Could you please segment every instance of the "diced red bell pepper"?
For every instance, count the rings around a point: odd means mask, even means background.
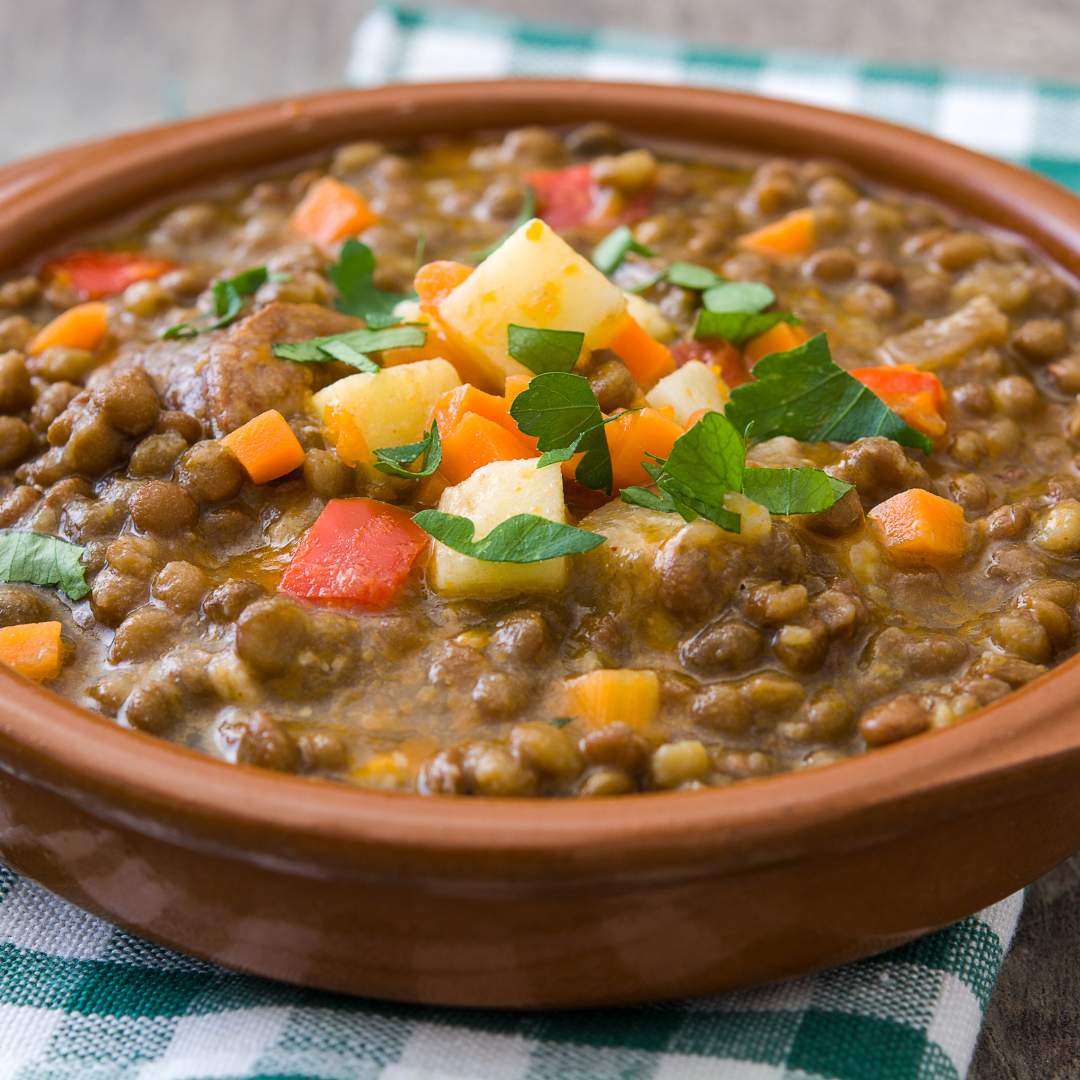
[[[620,208],[613,213],[600,205],[599,193],[588,164],[583,163],[552,170],[536,170],[526,174],[526,180],[536,193],[541,217],[555,230],[602,224],[612,227],[621,224],[632,224],[650,214],[655,192],[650,188],[643,189],[631,196],[622,198]]]
[[[45,267],[46,273],[58,282],[72,286],[83,299],[94,300],[119,295],[130,285],[139,281],[156,279],[176,266],[167,260],[148,257],[135,252],[100,250],[80,250],[70,253],[48,263]]]
[[[379,609],[387,607],[397,599],[405,585],[416,561],[427,542],[427,534],[413,523],[409,514],[397,507],[368,498],[330,500],[295,552],[279,586],[280,591],[297,597],[340,606],[361,606]]]
[[[716,338],[704,340],[684,340],[669,346],[678,368],[691,360],[697,360],[711,367],[717,368],[726,385],[731,389],[752,380],[741,355],[737,348],[725,340]]]
[[[940,438],[948,427],[941,413],[946,400],[946,393],[939,379],[932,373],[920,370],[911,365],[866,367],[851,370],[850,374],[861,382],[907,423],[932,438]]]

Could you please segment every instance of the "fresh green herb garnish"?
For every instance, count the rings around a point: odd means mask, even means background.
[[[736,345],[741,344],[765,332],[780,323],[797,324],[800,320],[789,312],[716,312],[701,308],[698,313],[693,332],[695,339],[722,338]]]
[[[379,329],[364,328],[293,343],[276,343],[271,346],[274,357],[302,363],[318,363],[336,360],[368,373],[376,373],[382,369],[367,354],[397,348],[422,346],[426,339],[426,330],[419,326],[408,325]]]
[[[430,476],[436,472],[442,461],[441,439],[437,423],[433,422],[422,441],[416,443],[378,449],[373,452],[376,459],[375,468],[390,475],[411,479],[417,479]],[[415,470],[407,468],[423,456],[423,465]]]
[[[632,252],[647,257],[655,256],[654,251],[636,240],[630,228],[626,225],[620,225],[602,239],[594,248],[591,254],[591,261],[605,275],[610,276],[620,266],[626,255]]]
[[[828,509],[853,486],[820,470],[808,467],[796,468],[766,468],[748,467],[743,474],[743,492],[747,497],[764,506],[772,513],[782,515],[814,513]]]
[[[794,349],[765,356],[754,367],[754,380],[733,389],[724,414],[740,429],[759,442],[781,434],[807,442],[835,441],[851,442],[863,437],[883,436],[903,445],[932,452],[931,439],[908,425],[865,386],[832,360],[826,337],[823,332]]]
[[[573,722],[573,718],[564,716],[563,717],[559,717],[549,720],[549,724],[554,727],[560,729],[568,725]]]
[[[725,497],[728,492],[742,493],[777,514],[806,514],[828,509],[852,487],[814,468],[757,468],[745,466],[746,442],[736,426],[723,414],[710,412],[676,441],[666,462],[645,466],[657,488],[656,493],[641,487],[623,489],[623,501],[658,511],[677,511],[688,521],[699,515],[732,532],[739,532],[739,515],[725,508]]]
[[[335,306],[338,311],[363,319],[369,328],[376,329],[396,325],[402,321],[393,312],[399,301],[416,298],[414,293],[398,294],[379,289],[374,283],[375,257],[369,246],[351,237],[342,246],[337,261],[329,266],[328,275],[339,293]]]
[[[487,248],[472,254],[472,261],[480,263],[495,251],[515,232],[523,225],[534,217],[536,213],[536,195],[534,190],[531,186],[527,185],[524,190],[521,208],[517,216],[504,234],[494,243]]]
[[[767,312],[763,310],[776,301],[773,290],[761,282],[723,282],[707,289],[702,296],[703,308],[699,311],[694,330],[694,338],[722,338],[734,344],[740,344],[765,332],[781,322],[795,323],[799,321],[794,315],[784,312]]]
[[[510,412],[522,432],[537,438],[537,446],[546,457],[540,460],[546,464],[569,459],[575,452],[584,452],[584,457],[578,465],[575,476],[582,486],[612,492],[612,464],[604,429],[605,420],[587,378],[565,372],[550,371],[536,376],[514,400]],[[550,456],[546,452],[560,452]]]
[[[669,283],[688,289],[702,291],[723,284],[723,279],[710,269],[693,263],[678,261],[669,266],[664,275]]]
[[[90,591],[81,561],[85,548],[45,534],[26,531],[0,530],[0,582],[24,582],[42,586],[56,587],[74,601],[82,600]]]
[[[321,350],[328,357],[353,367],[362,372],[376,374],[381,370],[380,366],[368,356],[345,341],[328,341],[321,346]]]
[[[510,356],[537,374],[554,371],[570,372],[578,361],[585,338],[584,332],[533,328],[510,324],[508,328],[508,351]]]
[[[454,550],[481,561],[525,564],[585,552],[603,543],[605,536],[531,514],[516,514],[502,522],[479,540],[474,540],[475,525],[470,519],[436,510],[422,510],[413,517],[414,524]]]
[[[257,266],[244,271],[230,278],[215,282],[211,290],[213,305],[213,317],[210,321],[199,324],[186,322],[173,325],[162,333],[163,339],[173,339],[193,337],[203,332],[225,328],[235,320],[243,309],[245,299],[255,294],[262,285],[269,281],[282,281],[290,279],[288,274],[271,274],[265,266]]]
[[[763,311],[777,300],[775,294],[769,286],[759,282],[726,281],[708,288],[703,294],[702,301],[706,310],[715,313],[754,313]]]

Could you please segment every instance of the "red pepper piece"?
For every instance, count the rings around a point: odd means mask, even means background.
[[[692,360],[697,360],[717,369],[728,387],[733,388],[751,380],[739,350],[729,342],[718,338],[703,340],[684,340],[671,345],[670,349],[678,367]]]
[[[368,498],[330,500],[300,543],[281,581],[280,591],[296,597],[342,606],[362,606],[379,609],[391,605],[401,593],[418,557],[427,544],[428,535],[413,523],[409,514],[397,507]]]
[[[138,281],[155,279],[176,266],[167,260],[148,257],[135,252],[96,250],[80,250],[70,253],[48,263],[44,269],[53,279],[72,286],[83,299],[99,299],[120,294],[130,285]]]

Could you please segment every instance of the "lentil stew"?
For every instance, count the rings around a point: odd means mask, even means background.
[[[367,142],[342,147],[328,163],[221,189],[48,257],[0,288],[0,525],[1,529],[0,656],[24,673],[132,725],[233,760],[391,789],[495,795],[597,795],[711,784],[821,764],[963,720],[1074,649],[1080,484],[1073,462],[1080,431],[1080,328],[1073,287],[1026,246],[926,201],[868,184],[829,162],[707,162],[627,144],[615,130],[592,124],[567,133],[525,128],[498,138],[389,150]],[[848,396],[813,430],[804,408],[778,408],[786,388],[816,372],[802,405],[832,385]]]

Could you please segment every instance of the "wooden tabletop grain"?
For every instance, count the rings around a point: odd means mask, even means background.
[[[0,0],[0,161],[166,118],[339,85],[355,24],[370,7],[370,0],[183,0]],[[571,24],[665,33],[713,46],[810,49],[871,60],[964,67],[1044,78],[1080,79],[1080,0],[796,0],[665,0],[649,5],[616,0],[547,0],[528,9],[535,16]],[[993,998],[971,1074],[975,1080],[1069,1080],[1080,1076],[1080,855],[1031,887],[1016,941]],[[474,9],[521,14],[526,8],[519,0],[471,0]],[[427,0],[430,7],[455,6],[442,0]]]

